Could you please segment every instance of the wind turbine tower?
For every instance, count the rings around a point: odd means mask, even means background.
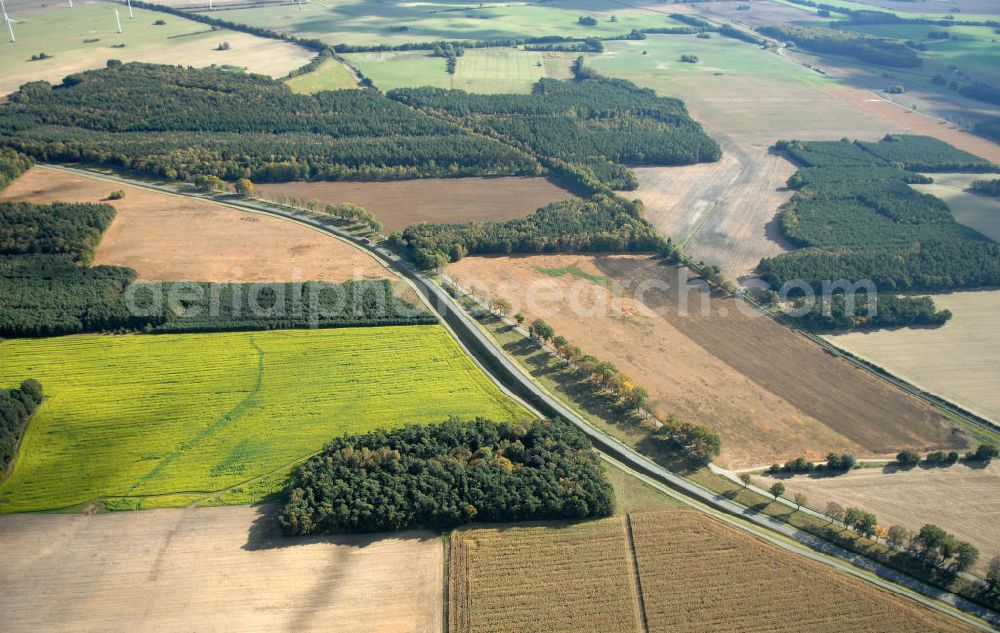
[[[10,43],[15,43],[16,41],[12,25],[12,21],[6,12],[5,5],[2,0],[0,0],[0,9],[2,9],[3,17],[9,31]]]
[[[116,7],[114,11],[115,13],[116,20],[117,26],[117,31],[120,35],[122,32],[122,27],[121,25],[119,12],[117,8]]]
[[[130,19],[134,19],[133,10],[132,11],[131,1],[127,0],[129,16]]]

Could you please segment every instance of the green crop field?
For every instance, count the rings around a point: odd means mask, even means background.
[[[901,24],[859,25],[849,27],[853,30],[879,36],[921,42],[927,47],[921,54],[925,61],[921,67],[912,69],[892,69],[892,74],[902,77],[915,77],[927,81],[935,75],[939,74],[949,79],[958,78],[951,68],[953,66],[977,80],[992,84],[1000,84],[1000,38],[992,27],[964,26],[941,27],[928,25]],[[929,38],[930,31],[946,31],[951,35],[951,39]]]
[[[358,80],[353,71],[342,63],[334,59],[328,59],[322,63],[313,71],[287,79],[285,82],[293,92],[304,94],[311,94],[322,91],[328,90],[349,89],[358,87]]]
[[[905,19],[917,19],[940,20],[944,14],[893,10],[888,10],[869,4],[847,0],[821,0],[822,4],[853,10],[864,11],[881,11],[891,13]],[[955,18],[965,21],[983,22],[997,19],[997,14],[978,14],[959,12],[954,14]],[[772,0],[776,2],[795,7],[810,12],[816,12],[816,9],[796,4],[787,0]],[[835,14],[831,19],[837,19],[844,16]],[[916,8],[920,8],[919,3],[914,3]]]
[[[0,385],[13,385],[30,376],[42,382],[47,397],[30,424],[12,473],[0,486],[0,513],[65,508],[105,499],[112,506],[147,507],[182,505],[268,473],[285,474],[292,463],[318,450],[333,436],[414,422],[439,422],[453,415],[463,418],[526,419],[529,415],[500,392],[439,325],[304,331],[171,335],[86,336],[12,340],[0,343]],[[274,476],[269,486],[251,486],[248,493],[225,495],[223,502],[255,502],[280,479]]]
[[[650,35],[646,40],[606,42],[604,54],[589,56],[586,63],[600,73],[630,80],[643,87],[653,88],[660,94],[683,99],[696,119],[712,134],[718,132],[752,139],[757,143],[769,145],[779,138],[800,136],[807,132],[833,138],[843,136],[845,130],[864,130],[872,127],[871,117],[856,108],[825,94],[823,88],[835,86],[836,82],[777,54],[747,43],[713,34],[712,39],[699,39],[692,35]],[[686,54],[698,55],[699,62],[694,64],[681,62],[679,57]]]
[[[444,40],[489,39],[548,36],[603,37],[626,34],[634,28],[681,26],[668,17],[669,7],[643,8],[630,7],[612,0],[562,0],[533,4],[524,3],[480,5],[454,0],[437,0],[433,2],[370,2],[363,0],[346,0],[338,3],[312,2],[300,6],[285,5],[213,11],[212,16],[240,23],[269,28],[309,38],[316,38],[331,44],[396,44]],[[599,20],[596,26],[584,26],[577,23],[580,16],[591,16]]]
[[[16,44],[9,44],[5,27],[0,43],[0,95],[10,93],[27,81],[42,80],[58,83],[68,74],[104,66],[109,58],[157,63],[204,66],[215,64],[242,68],[274,76],[281,76],[306,63],[315,53],[289,43],[225,30],[213,31],[209,26],[172,15],[135,8],[131,20],[126,6],[104,2],[79,3],[71,9],[62,6],[39,9],[9,9],[15,19]],[[122,33],[118,33],[114,13],[117,8],[122,26]],[[45,53],[50,58],[32,61],[31,56]],[[230,44],[229,50],[216,50],[222,41]],[[165,24],[155,25],[161,19]]]
[[[390,90],[395,88],[429,86],[460,89],[470,92],[489,93],[528,93],[534,83],[543,77],[562,79],[569,77],[573,54],[565,53],[525,51],[512,48],[491,48],[487,49],[469,49],[457,60],[456,73],[452,75],[447,74],[445,58],[430,56],[428,51],[385,52],[348,54],[344,56],[381,90]]]

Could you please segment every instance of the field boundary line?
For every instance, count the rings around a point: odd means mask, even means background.
[[[707,210],[699,217],[695,225],[679,246],[682,250],[687,248],[690,243],[697,237],[709,218],[718,206],[720,200],[714,200]]]
[[[646,611],[640,571],[637,553],[635,546],[631,513],[625,513],[625,536],[636,589],[636,594],[640,629],[641,633],[649,633],[648,619]]]

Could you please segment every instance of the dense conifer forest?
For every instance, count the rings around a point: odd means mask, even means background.
[[[604,184],[615,189],[635,188],[634,182],[623,179],[622,172],[606,172],[608,161],[620,165],[678,165],[717,161],[722,156],[719,147],[688,114],[683,101],[657,96],[653,90],[639,88],[630,82],[587,74],[575,81],[539,80],[530,95],[499,94],[487,95],[434,88],[397,89],[387,94],[390,98],[436,114],[442,114],[459,124],[504,141],[544,159],[555,159],[590,167]]]
[[[878,143],[824,142],[780,142],[776,145],[801,167],[787,184],[798,191],[781,212],[781,230],[799,249],[761,262],[757,269],[774,290],[789,281],[803,280],[821,293],[824,280],[872,281],[879,291],[932,291],[1000,285],[1000,245],[976,231],[957,222],[944,202],[933,196],[915,191],[907,183],[929,181],[925,176],[902,169],[984,171],[996,168],[988,162],[927,137],[890,135]],[[874,326],[910,323],[932,324],[948,319],[946,312],[937,312],[925,301],[897,299],[885,304],[886,314],[863,324]],[[844,323],[835,306],[832,319],[811,318],[818,325]]]
[[[916,50],[900,41],[877,37],[865,34],[822,27],[811,27],[788,25],[760,26],[757,31],[769,37],[791,42],[805,50],[820,53],[828,53],[849,56],[864,62],[891,67],[916,67],[922,65],[922,61]]]
[[[33,81],[11,96],[12,103],[0,111],[0,141],[40,160],[82,161],[132,169],[171,179],[187,179],[202,173],[230,180],[246,177],[256,181],[284,181],[298,179],[380,179],[472,175],[535,175],[540,169],[538,163],[525,153],[492,139],[466,133],[457,127],[392,101],[373,89],[322,92],[315,95],[297,95],[280,82],[258,75],[233,73],[211,68],[199,69],[132,63],[67,76],[59,86]]]
[[[392,245],[405,252],[421,268],[434,268],[469,255],[521,253],[651,251],[661,249],[666,242],[644,218],[641,202],[627,200],[613,194],[598,194],[589,199],[573,199],[553,203],[539,209],[527,217],[508,221],[464,224],[418,224],[391,235]]]
[[[41,384],[32,379],[25,379],[18,388],[10,389],[0,389],[0,479],[13,460],[28,421],[42,400],[43,392]]]
[[[439,425],[410,425],[394,430],[338,437],[294,473],[285,506],[279,518],[287,534],[393,531],[421,527],[443,529],[471,522],[499,522],[556,519],[580,519],[610,515],[614,508],[613,490],[604,477],[601,464],[584,435],[568,423],[544,421],[518,425],[478,419],[469,423],[454,419]]]

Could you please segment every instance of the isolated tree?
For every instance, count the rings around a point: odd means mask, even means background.
[[[826,507],[825,512],[832,519],[838,521],[844,521],[844,508],[835,502],[829,502]]]
[[[897,454],[896,460],[901,467],[908,468],[915,466],[920,462],[920,455],[912,450],[904,450]]]
[[[989,443],[980,443],[974,453],[970,453],[967,457],[975,461],[989,461],[993,458],[998,457],[1000,450],[996,445]]]
[[[770,494],[774,497],[775,501],[784,494],[786,490],[784,484],[780,482],[775,482],[769,489]]]
[[[526,317],[523,313],[519,312],[514,315],[514,319],[518,326],[524,325],[523,324],[526,319]]]
[[[543,342],[551,339],[555,334],[554,328],[541,319],[535,319],[529,327],[529,332],[538,339]]]
[[[807,503],[807,498],[805,494],[801,493],[795,493],[794,498],[794,502],[796,505],[798,510],[801,510],[802,506]]]
[[[988,589],[993,595],[1000,595],[1000,555],[993,557],[989,562],[985,578]]]
[[[569,342],[562,336],[555,336],[553,339],[553,345],[558,348],[564,346]]]
[[[875,526],[874,532],[876,540],[879,539],[885,540],[888,535],[888,528],[880,524]]]
[[[752,481],[752,476],[748,473],[741,473],[739,476],[740,481],[744,484],[744,488],[748,488]]]
[[[238,195],[245,197],[251,197],[254,195],[255,191],[253,183],[247,178],[241,178],[235,182],[235,190]]]
[[[978,561],[980,554],[977,548],[967,542],[959,541],[954,549],[954,555],[955,559],[952,568],[957,572],[964,572],[971,568]]]
[[[862,512],[860,518],[855,523],[855,529],[861,534],[869,538],[874,536],[878,524],[875,515],[871,513]]]
[[[843,520],[844,524],[849,528],[854,528],[860,520],[863,514],[861,510],[855,507],[850,507],[845,510]]]
[[[623,404],[626,409],[630,411],[634,411],[644,407],[648,399],[649,393],[642,387],[633,385],[623,397]]]
[[[507,300],[503,298],[498,298],[494,300],[494,306],[496,311],[502,316],[506,316],[510,311],[513,307],[511,303]]]
[[[893,525],[887,530],[886,539],[888,545],[894,549],[901,549],[908,543],[912,535],[910,531],[903,526]]]

